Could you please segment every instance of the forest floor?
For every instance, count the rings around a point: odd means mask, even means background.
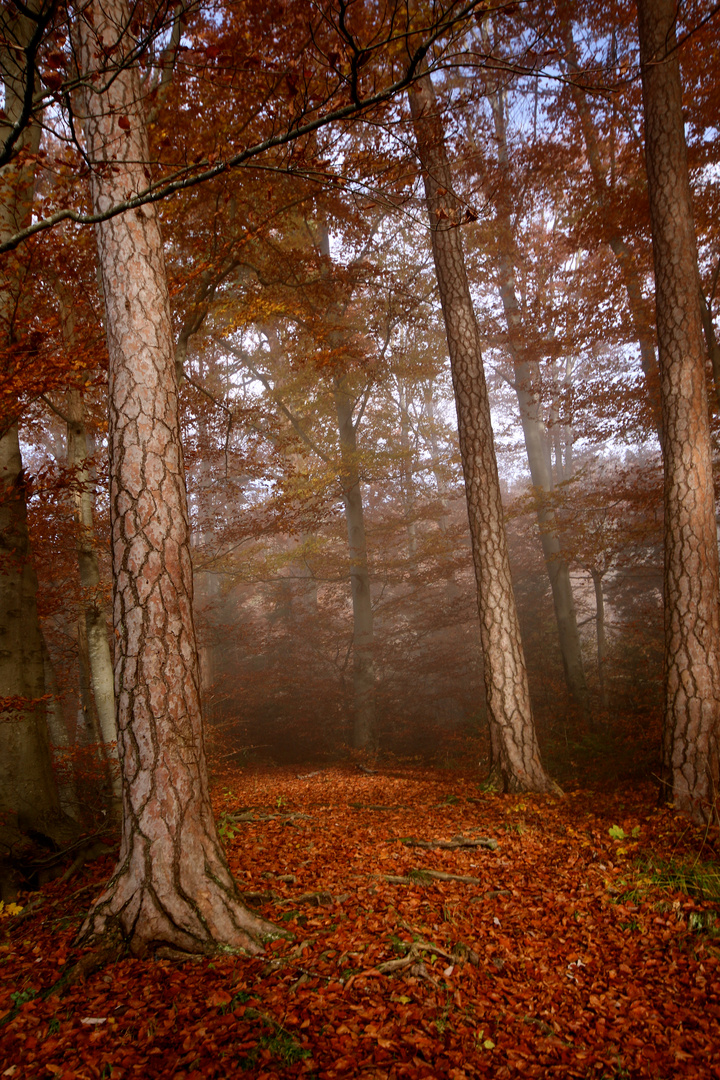
[[[67,884],[54,882],[18,901],[38,908],[0,918],[0,1078],[92,1078],[309,1077],[328,1078],[465,1077],[720,1078],[720,919],[715,927],[718,880],[711,839],[655,804],[655,789],[568,792],[564,798],[483,794],[474,775],[401,767],[365,774],[353,768],[253,768],[226,775],[215,791],[215,807],[233,871],[251,906],[292,933],[292,939],[275,941],[261,958],[226,957],[183,962],[121,959],[61,993],[45,993],[57,981],[88,903],[113,866],[108,858],[89,864]]]

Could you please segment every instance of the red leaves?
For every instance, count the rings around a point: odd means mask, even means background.
[[[689,931],[688,918],[704,906],[657,890],[617,903],[633,880],[634,865],[608,834],[609,825],[620,821],[628,834],[639,823],[645,850],[671,851],[677,840],[670,815],[625,792],[622,812],[607,798],[496,797],[477,794],[472,778],[397,770],[390,776],[360,777],[348,770],[326,770],[309,780],[270,770],[227,777],[233,790],[218,799],[218,814],[253,806],[252,815],[239,814],[227,850],[241,888],[270,899],[254,901],[266,916],[293,930],[295,940],[274,942],[259,959],[225,956],[186,963],[125,959],[72,987],[64,997],[43,996],[57,977],[55,963],[69,951],[85,905],[109,869],[88,868],[94,878],[46,886],[37,918],[1,920],[0,1013],[12,1016],[0,1030],[0,1077],[14,1064],[17,1076],[133,1077],[319,1076],[456,1077],[600,1077],[604,1075],[713,1077],[714,1049],[720,1038],[717,952],[711,940]],[[409,835],[428,840],[478,835],[497,838],[498,851],[409,849],[398,840]],[[421,867],[478,877],[479,887],[451,880],[400,884],[385,880]],[[406,956],[414,946],[421,962],[383,974],[383,965]],[[30,988],[39,992],[13,1013],[13,995]],[[478,953],[479,966],[467,961],[459,946]]]

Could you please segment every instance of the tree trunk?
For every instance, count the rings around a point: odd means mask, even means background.
[[[67,426],[67,448],[68,466],[73,469],[76,488],[77,553],[82,601],[81,617],[84,622],[83,644],[86,648],[88,669],[104,757],[109,768],[112,797],[119,801],[121,797],[121,785],[117,762],[117,736],[115,720],[114,677],[108,635],[106,617],[99,591],[100,575],[94,526],[93,496],[88,464],[87,442],[82,395],[76,387],[66,394]]]
[[[38,621],[36,601],[37,579],[32,562],[27,523],[26,497],[17,426],[13,425],[0,440],[0,695],[0,813],[8,815],[10,826],[47,832],[49,826],[60,819],[59,798],[51,761],[46,714],[43,643]]]
[[[341,457],[340,472],[348,536],[353,613],[353,685],[354,707],[353,746],[358,749],[376,750],[375,679],[373,648],[373,616],[361,487],[358,464],[357,429],[353,418],[354,401],[341,379],[336,379],[333,393],[336,409]]]
[[[717,821],[720,718],[720,623],[717,540],[701,314],[698,290],[697,253],[682,112],[682,94],[675,32],[676,0],[638,0],[638,9],[648,181],[653,242],[664,433],[665,515],[664,603],[665,607],[665,779],[675,807],[699,821]]]
[[[411,561],[415,561],[417,554],[417,526],[414,518],[415,508],[415,499],[413,469],[413,453],[411,441],[411,428],[406,387],[403,379],[399,375],[397,379],[398,395],[398,404],[400,416],[400,448],[401,452],[400,465],[403,506],[408,542],[408,551]]]
[[[0,812],[6,819],[3,830],[5,840],[11,838],[17,829],[46,831],[60,820],[61,810],[51,760],[46,715],[43,645],[36,605],[37,580],[32,561],[27,525],[26,491],[18,435],[16,403],[11,400],[0,415]],[[21,113],[24,90],[26,53],[36,25],[33,20],[9,5],[0,16],[0,69],[3,78],[4,108],[0,122],[0,136],[4,140]],[[0,240],[11,236],[30,221],[34,184],[34,163],[26,158],[24,164],[13,160],[0,171]],[[4,346],[16,340],[18,316],[22,314],[22,286],[24,271],[20,256],[14,253],[3,256],[0,284],[0,340]],[[18,150],[28,155],[36,154],[40,143],[40,124],[31,123],[19,140]]]
[[[105,303],[109,364],[109,435],[111,534],[116,645],[115,677],[118,741],[123,787],[123,828],[118,866],[81,928],[80,941],[120,936],[136,956],[161,945],[204,954],[222,946],[261,952],[261,938],[275,929],[246,910],[231,876],[212,816],[203,739],[197,653],[193,621],[189,528],[170,314],[162,243],[154,204],[115,217],[97,226],[96,237]],[[120,66],[132,43],[121,31],[131,22],[124,0],[94,1],[76,15],[75,33],[80,69],[87,86],[84,119],[94,213],[147,186],[149,158],[138,69]]]
[[[477,325],[469,289],[460,234],[459,205],[452,195],[452,178],[446,152],[443,129],[430,76],[426,73],[409,91],[410,105],[423,175],[435,265],[448,342],[458,418],[459,441],[464,474],[477,587],[487,704],[493,751],[492,770],[500,774],[504,790],[557,790],[543,769],[533,721],[526,670],[510,570],[491,420]]]
[[[601,705],[604,709],[608,709],[608,703],[605,671],[607,652],[605,625],[605,613],[603,589],[602,585],[603,573],[596,569],[591,569],[590,573],[593,581],[596,603],[596,642],[598,673]]]
[[[498,252],[497,269],[500,292],[508,330],[508,345],[514,367],[514,384],[536,503],[536,513],[547,572],[551,587],[565,680],[569,692],[587,722],[593,722],[568,565],[563,555],[556,515],[549,497],[553,487],[550,440],[542,419],[540,363],[529,347],[522,345],[524,333],[515,285],[514,254],[515,248],[508,192],[510,178],[503,101],[499,90],[490,95],[493,114],[501,181],[495,202],[496,207]],[[561,467],[561,450],[557,460]],[[554,434],[559,437],[559,424]]]

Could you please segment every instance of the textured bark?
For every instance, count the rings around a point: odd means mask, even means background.
[[[150,204],[100,224],[95,230],[105,303],[109,364],[109,435],[111,532],[116,646],[115,679],[118,739],[123,785],[123,826],[119,860],[111,880],[89,913],[79,936],[82,941],[121,936],[135,955],[164,944],[190,952],[209,952],[221,945],[257,953],[262,937],[275,929],[245,909],[229,871],[212,816],[202,730],[197,652],[193,621],[189,529],[169,304],[162,245],[155,208]],[[92,80],[99,65],[117,63],[130,45],[121,35],[131,18],[123,0],[91,3],[76,15],[74,30],[80,68],[87,81],[84,127],[91,172],[92,203],[95,213],[147,186],[148,152],[138,72],[133,66]]]
[[[516,246],[514,241],[509,193],[510,175],[502,92],[498,90],[490,95],[501,180],[495,199],[497,227],[497,274],[508,332],[508,346],[514,368],[514,384],[536,503],[536,512],[545,564],[551,588],[564,674],[567,688],[586,721],[591,721],[592,717],[568,564],[563,555],[559,528],[550,498],[553,484],[549,438],[542,416],[540,361],[534,350],[524,342],[524,331],[515,283]],[[558,456],[562,463],[561,447]]]
[[[676,807],[699,821],[717,820],[720,713],[720,622],[717,542],[701,312],[698,292],[697,255],[682,112],[682,94],[675,34],[676,0],[638,0],[648,182],[652,227],[664,431],[665,513],[664,603],[665,607],[665,778]]]
[[[449,347],[478,596],[487,706],[494,760],[491,767],[500,771],[505,790],[551,791],[555,786],[543,769],[533,721],[526,670],[510,570],[489,404],[477,327],[466,272],[460,230],[460,209],[452,194],[452,180],[441,121],[430,76],[426,74],[408,91],[430,222],[432,246]]]
[[[340,475],[348,536],[353,613],[353,688],[354,704],[353,747],[371,750],[376,748],[375,679],[373,648],[373,615],[361,486],[358,464],[357,429],[354,419],[354,399],[341,380],[337,379],[333,393],[336,409],[340,449]]]
[[[571,81],[570,90],[579,117],[595,191],[595,196],[604,230],[604,238],[618,262],[626,289],[633,332],[639,344],[642,370],[644,375],[654,424],[662,448],[663,437],[660,377],[652,330],[648,303],[643,295],[640,274],[634,254],[618,228],[608,181],[608,169],[602,158],[592,115],[586,94],[576,82]],[[563,41],[568,69],[575,75],[581,73],[569,15],[564,15],[566,25]]]
[[[46,716],[43,647],[36,606],[37,579],[32,563],[27,522],[26,495],[14,405],[11,401],[0,419],[0,698],[18,699],[0,713],[0,807],[10,834],[16,826],[46,831],[60,819],[60,805],[51,763]],[[0,134],[3,138],[20,115],[24,88],[25,50],[32,36],[36,23],[8,5],[0,15],[0,64],[4,94],[4,111],[0,120]],[[0,170],[0,239],[6,239],[29,222],[34,188],[34,164],[18,165],[16,159]],[[11,343],[18,334],[17,321],[22,318],[22,286],[24,270],[19,254],[4,255],[0,269],[0,342]],[[35,154],[40,146],[40,126],[33,122],[20,138],[17,150]]]

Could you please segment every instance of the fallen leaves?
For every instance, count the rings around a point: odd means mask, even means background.
[[[120,960],[68,988],[62,996],[51,992],[61,958],[73,957],[72,942],[82,916],[76,891],[58,882],[44,887],[41,904],[28,915],[3,918],[0,970],[0,1076],[90,1078],[293,1077],[534,1077],[720,1078],[715,1049],[720,1042],[719,962],[708,904],[653,887],[627,858],[617,864],[617,838],[608,833],[614,821],[630,832],[640,822],[643,850],[668,858],[682,845],[686,856],[699,842],[645,797],[623,792],[624,816],[614,798],[576,794],[568,798],[480,796],[468,777],[408,770],[389,775],[326,769],[315,779],[278,770],[239,773],[219,801],[230,863],[243,891],[264,916],[292,930],[295,939],[272,942],[260,958]],[[84,905],[112,867],[85,866]],[[492,844],[459,843],[481,837]]]

